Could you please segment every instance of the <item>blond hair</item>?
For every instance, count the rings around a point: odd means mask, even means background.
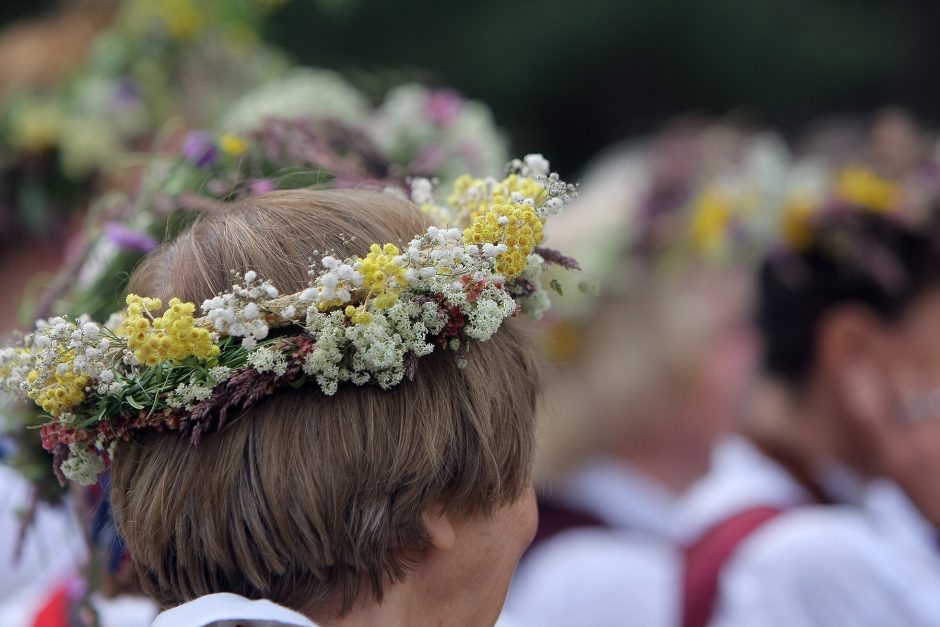
[[[472,345],[465,369],[458,368],[451,353],[441,350],[419,360],[414,378],[391,390],[347,386],[328,398],[315,386],[280,390],[193,448],[176,433],[150,433],[118,450],[113,465],[113,506],[119,530],[126,539],[144,587],[162,606],[172,606],[208,593],[231,592],[252,598],[264,597],[301,611],[331,603],[346,612],[365,588],[378,600],[390,583],[403,579],[428,540],[420,518],[427,507],[439,505],[465,515],[484,514],[519,497],[529,482],[533,443],[533,424],[540,379],[537,360],[516,321],[511,320],[489,341]],[[367,252],[370,242],[405,242],[428,226],[415,205],[392,196],[358,191],[304,191],[273,193],[239,203],[226,212],[203,219],[171,245],[152,256],[132,277],[131,291],[166,298],[172,294],[197,303],[229,287],[231,268],[252,269],[287,292],[306,287],[308,257],[329,252],[343,257]]]

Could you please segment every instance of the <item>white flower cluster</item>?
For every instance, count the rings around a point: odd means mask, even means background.
[[[348,381],[358,385],[374,382],[386,390],[402,382],[406,369],[406,355],[410,353],[415,359],[433,352],[435,346],[427,340],[441,332],[446,321],[440,314],[436,303],[401,300],[390,308],[375,313],[370,324],[348,325],[345,316],[339,311],[315,315],[308,329],[317,339],[314,350],[306,356],[303,366],[304,373],[316,380],[325,394],[331,395],[335,393],[340,383]]]
[[[473,256],[478,256],[480,251],[478,247],[473,245],[467,247],[463,245],[462,231],[457,228],[441,228],[431,225],[424,235],[414,238],[405,249],[404,258],[408,261],[404,274],[406,280],[410,283],[427,280],[439,275],[452,275],[463,271]]]
[[[371,138],[392,161],[415,173],[434,173],[447,185],[466,172],[476,176],[490,172],[497,172],[507,162],[507,141],[496,126],[489,108],[481,102],[466,100],[453,93],[447,94],[416,84],[405,84],[391,89],[365,129]],[[442,104],[449,110],[442,115],[434,115],[435,103]]]
[[[328,118],[359,125],[369,116],[370,108],[367,98],[335,71],[299,67],[282,78],[271,81],[243,95],[233,103],[221,119],[220,128],[230,132],[246,134],[259,128],[266,118],[294,119],[299,118]]]
[[[100,394],[118,393],[123,387],[123,383],[115,379],[112,362],[110,331],[84,316],[75,321],[60,317],[37,321],[35,331],[26,337],[24,343],[25,350],[17,352],[13,349],[7,349],[0,354],[0,371],[4,370],[4,359],[8,364],[9,373],[5,378],[6,387],[17,387],[21,392],[43,387],[56,378],[70,373],[97,380],[96,391]],[[28,381],[30,371],[35,371],[37,376]]]
[[[266,338],[269,332],[269,326],[258,303],[276,298],[279,294],[277,289],[268,282],[258,279],[256,271],[245,271],[242,284],[235,284],[229,292],[204,301],[201,308],[206,317],[217,332],[233,337],[241,337],[243,347],[247,350],[252,350],[257,346],[257,342]]]
[[[551,306],[551,302],[548,294],[542,286],[542,273],[544,265],[544,259],[539,255],[534,253],[529,256],[527,266],[519,278],[527,281],[535,290],[529,294],[515,298],[525,315],[535,319],[540,319]]]
[[[181,383],[168,395],[167,404],[171,407],[179,409],[183,408],[190,410],[198,403],[211,397],[214,387],[230,378],[232,374],[232,368],[225,366],[215,366],[208,369],[208,376],[203,379],[193,373],[188,383]],[[265,349],[258,349],[258,352]],[[251,361],[251,355],[248,360]]]
[[[94,485],[105,468],[103,458],[94,452],[88,451],[85,445],[74,443],[69,445],[70,456],[61,464],[61,470],[66,478],[77,482],[82,485]]]
[[[28,381],[29,372],[33,369],[33,360],[31,354],[22,349],[18,349],[11,347],[6,347],[0,350],[0,389],[13,394],[18,394],[28,391],[29,386]]]
[[[521,176],[536,179],[540,177],[547,177],[550,172],[550,163],[543,155],[536,153],[530,153],[522,159],[513,159],[509,164],[507,169],[511,172],[517,173]]]
[[[211,397],[213,388],[205,382],[199,382],[194,378],[188,383],[180,383],[167,399],[167,403],[170,407],[191,410],[196,403],[209,399]]]
[[[273,372],[278,376],[283,376],[286,372],[288,368],[288,364],[283,353],[275,350],[266,346],[261,346],[248,355],[248,364],[260,373]]]
[[[312,285],[300,293],[299,299],[300,303],[310,306],[308,310],[308,317],[318,311],[350,302],[354,291],[363,286],[363,276],[358,272],[355,261],[341,261],[328,255],[321,259],[321,265],[326,271],[320,274],[315,267],[311,267],[308,273],[312,280]]]

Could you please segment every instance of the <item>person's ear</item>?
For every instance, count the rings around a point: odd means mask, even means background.
[[[446,551],[452,549],[456,543],[456,529],[453,523],[452,515],[448,513],[444,507],[439,505],[432,505],[425,508],[422,514],[422,523],[429,537],[432,547],[441,551]]]
[[[816,336],[816,347],[815,364],[817,372],[827,381],[838,382],[842,375],[860,364],[874,364],[880,361],[879,350],[882,334],[882,326],[879,320],[870,312],[858,307],[841,307],[829,313],[822,319]]]

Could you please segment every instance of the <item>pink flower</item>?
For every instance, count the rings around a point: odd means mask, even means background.
[[[446,89],[441,90],[434,90],[429,92],[425,104],[425,111],[428,117],[435,125],[443,127],[449,125],[458,116],[463,105],[463,99],[461,95],[454,90]]]
[[[270,179],[259,179],[254,181],[250,184],[250,188],[252,195],[262,195],[272,191],[276,188],[275,182]]]

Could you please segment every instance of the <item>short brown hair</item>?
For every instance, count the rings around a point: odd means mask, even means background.
[[[345,612],[365,587],[380,599],[384,587],[406,575],[414,553],[428,544],[420,516],[426,507],[438,504],[464,514],[485,513],[520,496],[529,482],[536,401],[540,382],[538,363],[517,321],[510,319],[490,341],[472,344],[465,368],[458,368],[451,353],[440,350],[420,360],[414,378],[387,392],[372,386],[345,386],[329,398],[315,386],[282,390],[247,411],[220,432],[207,435],[196,449],[176,433],[151,433],[119,449],[113,463],[113,507],[118,528],[127,541],[145,589],[163,606],[173,606],[212,592],[232,592],[251,598],[267,598],[302,611],[316,603],[337,603]],[[427,227],[424,216],[412,203],[387,195],[357,191],[306,191],[278,192],[244,201],[217,215],[204,218],[172,244],[149,258],[131,279],[131,291],[166,298],[173,295],[198,303],[229,287],[231,269],[253,269],[286,292],[306,287],[306,265],[315,253],[364,254],[371,242],[406,242]]]

